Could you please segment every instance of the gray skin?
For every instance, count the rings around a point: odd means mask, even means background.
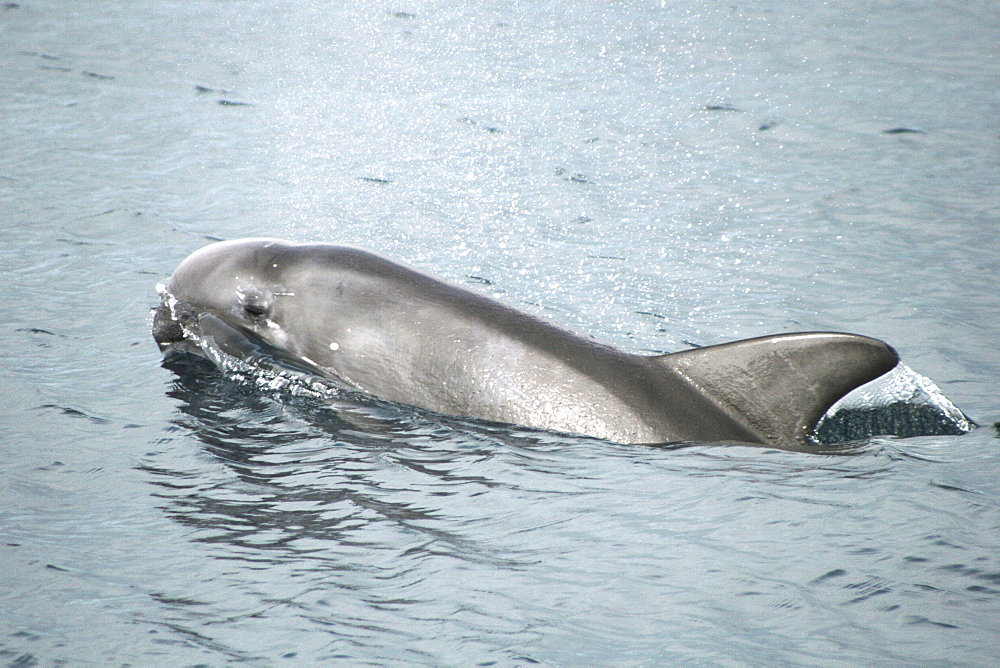
[[[273,239],[247,239],[212,244],[188,256],[165,283],[152,333],[162,349],[195,352],[212,342],[230,354],[252,361],[265,349],[291,366],[324,376],[347,388],[448,415],[466,416],[592,436],[623,443],[656,443],[686,441],[734,441],[808,450],[813,429],[828,408],[849,391],[891,370],[899,360],[894,350],[881,341],[852,334],[816,332],[771,336],[657,356],[633,355],[574,333],[472,291],[445,282],[377,254],[352,247],[328,244],[299,244]]]

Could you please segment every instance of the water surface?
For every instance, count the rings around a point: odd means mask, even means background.
[[[575,665],[620,663],[990,665],[1000,660],[1000,460],[995,422],[1000,421],[1000,285],[999,16],[989,2],[861,3],[850,8],[794,3],[342,3],[247,1],[73,3],[27,0],[0,8],[0,381],[4,388],[0,421],[0,654],[13,665],[300,663]],[[195,360],[163,362],[148,333],[156,285],[188,253],[212,240],[257,235],[342,242],[370,247],[631,351],[656,352],[802,329],[848,330],[885,339],[982,427],[966,435],[869,439],[850,454],[823,456],[704,444],[679,449],[632,446],[424,416],[375,403],[327,402],[239,381]]]

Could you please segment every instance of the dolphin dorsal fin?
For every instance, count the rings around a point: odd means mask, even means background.
[[[817,423],[831,406],[852,390],[886,373],[897,365],[899,358],[895,351],[882,341],[858,335],[827,332],[809,332],[761,337],[658,356],[650,359],[678,374],[714,403],[727,415],[743,425],[764,443],[782,447],[802,447],[812,444],[810,437]]]

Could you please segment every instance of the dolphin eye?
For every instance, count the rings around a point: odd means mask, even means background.
[[[262,304],[253,302],[243,304],[243,310],[249,315],[253,317],[260,317],[266,315],[268,309]]]
[[[244,312],[252,318],[258,318],[266,316],[269,312],[269,305],[259,295],[253,294],[240,295],[240,305]]]

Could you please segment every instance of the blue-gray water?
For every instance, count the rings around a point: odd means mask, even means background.
[[[1000,418],[1000,19],[995,2],[472,2],[412,0],[338,3],[229,0],[86,2],[20,0],[0,6],[0,655],[11,665],[315,664],[337,659],[350,664],[517,665],[807,664],[990,665],[1000,661]],[[872,439],[852,455],[825,456],[706,444],[673,451],[447,421],[375,405],[321,402],[232,380],[205,363],[179,359],[165,367],[148,332],[156,285],[190,252],[211,240],[253,235],[345,242],[373,248],[629,350],[658,352],[804,328],[848,330],[882,338],[983,427],[963,436]]]

